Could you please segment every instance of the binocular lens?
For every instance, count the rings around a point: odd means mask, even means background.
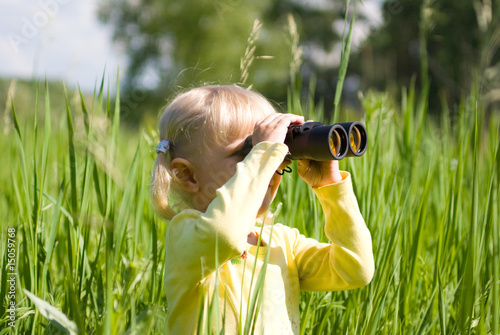
[[[362,123],[358,122],[349,122],[345,123],[341,123],[342,127],[346,130],[349,138],[349,151],[346,156],[349,157],[358,157],[364,154],[367,148],[367,141],[368,141],[366,128]]]
[[[361,146],[361,135],[359,130],[357,127],[353,127],[350,134],[350,142],[352,149],[355,153],[359,153]]]
[[[332,153],[336,156],[338,155],[341,149],[341,140],[340,136],[338,132],[334,130],[335,131],[332,131],[330,138],[330,146]]]

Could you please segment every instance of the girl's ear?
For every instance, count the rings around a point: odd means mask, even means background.
[[[170,169],[173,175],[173,178],[177,179],[177,181],[182,188],[189,193],[195,193],[199,191],[200,185],[197,179],[194,174],[194,170],[193,166],[191,162],[183,158],[174,158],[170,165]]]

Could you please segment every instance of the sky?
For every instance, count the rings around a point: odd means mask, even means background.
[[[113,83],[119,68],[121,79],[127,64],[125,53],[112,43],[111,28],[100,23],[96,17],[97,0],[0,0],[0,77],[29,79],[36,78],[56,80],[63,80],[70,88],[79,85],[84,91],[92,92],[97,82],[100,82],[105,68],[108,79]],[[376,26],[382,19],[379,7],[380,0],[367,1],[357,10],[365,12]],[[319,63],[331,64],[339,61],[340,47],[327,53],[317,49],[315,57]],[[353,44],[367,35],[369,27],[356,27],[355,31],[359,37],[353,39]],[[326,0],[311,0],[312,5],[317,6]],[[343,22],[336,22],[341,25],[335,29],[343,29]]]
[[[112,42],[111,29],[100,23],[96,16],[97,0],[0,0],[0,77],[9,78],[47,78],[57,80],[62,80],[69,86],[80,85],[84,91],[93,91],[96,82],[101,80],[104,70],[110,78],[116,78],[118,69],[126,69],[126,59],[123,53]]]

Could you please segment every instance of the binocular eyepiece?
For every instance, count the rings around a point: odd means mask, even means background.
[[[339,123],[325,126],[320,122],[307,122],[301,125],[290,125],[286,136],[285,143],[289,148],[289,154],[287,158],[292,160],[307,159],[319,161],[340,160],[346,157],[358,157],[364,154],[367,148],[368,137],[365,126],[359,122],[353,122]]]

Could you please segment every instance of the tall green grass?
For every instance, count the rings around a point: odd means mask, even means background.
[[[73,93],[57,98],[66,100],[66,109],[54,111],[50,109],[50,93],[46,85],[40,84],[33,89],[37,92],[44,87],[44,96],[33,101],[34,115],[24,112],[21,120],[14,106],[5,112],[10,114],[13,126],[1,135],[1,144],[4,151],[0,207],[6,215],[1,234],[2,241],[6,241],[6,228],[15,226],[17,233],[17,322],[15,328],[3,328],[7,320],[4,306],[0,311],[2,318],[2,333],[39,334],[67,328],[60,320],[48,319],[39,314],[41,309],[55,307],[61,310],[81,333],[112,333],[161,331],[164,327],[166,305],[162,286],[164,249],[163,237],[166,227],[157,221],[149,204],[148,192],[150,169],[153,159],[152,143],[154,135],[150,133],[131,134],[119,125],[119,95],[113,108],[109,96],[105,97],[104,80],[88,106],[80,92]],[[23,289],[41,299],[42,303],[28,299]],[[45,100],[43,111],[38,110],[38,99]],[[5,287],[6,276],[3,270],[0,284]],[[5,263],[5,251],[2,247],[2,270]],[[3,289],[0,298],[5,301]],[[39,126],[42,119],[45,126]]]
[[[302,293],[302,324],[305,334],[350,334],[468,333],[481,334],[498,332],[499,312],[499,244],[500,190],[498,185],[500,174],[499,130],[500,120],[497,114],[484,123],[484,109],[477,108],[475,97],[464,98],[457,119],[452,119],[446,110],[436,119],[427,115],[425,91],[420,93],[413,86],[403,92],[402,105],[398,106],[384,93],[368,92],[361,98],[366,113],[363,118],[369,134],[369,149],[362,158],[347,158],[341,162],[341,168],[351,172],[360,209],[371,232],[376,265],[375,277],[367,287],[348,292],[316,293]],[[308,187],[294,174],[283,182],[279,199],[283,204],[280,220],[299,229],[307,235],[326,241],[323,230],[321,209]],[[352,120],[353,115],[339,115],[342,121]]]
[[[371,285],[353,291],[301,293],[301,334],[410,334],[414,333],[469,334],[499,333],[500,187],[499,113],[495,110],[487,120],[479,84],[475,86],[452,115],[444,103],[440,115],[429,115],[427,99],[429,86],[402,88],[400,104],[385,93],[369,91],[359,95],[364,109],[362,116],[335,108],[336,114],[330,119],[326,118],[323,105],[315,103],[315,83],[312,79],[304,97],[300,78],[296,73],[301,57],[293,59],[287,111],[325,122],[362,119],[368,128],[369,146],[364,157],[341,160],[341,168],[350,172],[361,211],[372,234],[376,271]],[[66,92],[64,96],[52,96],[44,83],[34,85],[33,111],[19,111],[14,104],[7,106],[3,119],[9,119],[0,135],[3,167],[0,171],[0,211],[5,214],[0,234],[3,247],[9,226],[16,228],[17,297],[16,328],[7,327],[6,296],[6,249],[1,248],[0,299],[0,334],[78,333],[83,334],[162,334],[165,328],[167,305],[163,288],[164,235],[167,225],[155,217],[149,201],[148,184],[153,163],[157,134],[149,128],[133,134],[120,124],[119,91],[113,104],[102,79],[90,101],[79,92]],[[282,205],[276,220],[297,228],[306,235],[325,242],[321,208],[313,193],[294,172],[285,177],[274,206]],[[345,76],[352,23],[346,17],[347,34],[342,66]],[[53,110],[53,99],[61,99],[65,108]],[[258,308],[261,297],[255,291],[252,303]],[[292,49],[299,53],[298,40],[292,37]],[[252,324],[245,324],[243,330],[252,330]]]
[[[457,112],[453,113],[444,102],[441,113],[429,115],[428,106],[429,80],[427,75],[426,32],[422,27],[421,39],[422,65],[422,85],[417,88],[414,84],[401,90],[401,102],[398,106],[386,93],[369,91],[359,96],[365,113],[361,118],[366,124],[369,135],[369,149],[362,158],[342,160],[341,168],[351,172],[361,211],[372,234],[376,272],[371,284],[364,288],[349,292],[303,293],[301,307],[301,333],[308,334],[388,334],[436,333],[465,334],[498,333],[500,313],[499,235],[500,119],[499,111],[493,111],[488,119],[479,74],[469,94],[463,98]],[[281,220],[310,236],[326,242],[322,224],[321,208],[310,190],[295,173],[282,184],[278,201],[283,203]],[[347,29],[342,55],[333,116],[325,119],[323,106],[314,104],[314,79],[310,83],[307,98],[301,99],[301,87],[292,80],[288,96],[288,113],[304,114],[307,118],[329,123],[359,119],[355,113],[340,112],[339,99],[348,62],[354,15],[348,20],[347,11],[345,25]]]
[[[500,168],[498,113],[485,121],[484,109],[473,94],[462,101],[457,118],[452,119],[446,108],[438,118],[429,117],[426,107],[426,92],[420,92],[413,86],[402,91],[402,103],[398,106],[384,93],[367,92],[362,98],[365,114],[363,118],[369,133],[369,149],[363,157],[342,160],[341,167],[351,172],[359,205],[372,234],[376,271],[373,281],[367,287],[349,292],[303,293],[301,309],[303,333],[481,333],[497,333],[499,318],[499,184]],[[152,130],[133,135],[119,125],[119,108],[111,105],[101,85],[91,105],[83,104],[79,93],[67,95],[66,111],[55,111],[50,109],[50,91],[38,96],[44,107],[39,110],[34,100],[34,116],[19,118],[14,105],[11,109],[12,127],[0,134],[3,157],[0,209],[5,216],[0,239],[5,242],[8,226],[17,229],[17,322],[15,328],[4,328],[0,333],[37,334],[75,327],[82,333],[162,333],[167,307],[162,286],[165,224],[156,219],[149,203],[148,186],[156,135]],[[277,220],[298,228],[306,235],[325,241],[321,209],[310,189],[293,173],[284,179],[277,201],[284,204]],[[322,116],[322,107],[313,105],[313,98],[301,102],[300,112],[319,120]],[[64,313],[68,320],[54,319],[41,311],[52,306]],[[0,300],[5,301],[6,274],[2,271]],[[3,270],[7,262],[4,247],[0,253]],[[1,306],[2,324],[6,325],[6,308]],[[340,114],[338,119],[351,119],[357,116]],[[41,299],[35,301],[28,292]]]
[[[302,293],[302,333],[485,333],[498,331],[499,279],[499,162],[498,115],[483,123],[484,109],[478,108],[474,95],[464,100],[457,119],[451,120],[446,109],[437,121],[426,114],[425,93],[418,94],[413,86],[403,92],[402,106],[396,106],[386,94],[369,92],[362,98],[369,137],[369,151],[361,158],[341,161],[342,168],[351,172],[360,207],[372,234],[377,272],[370,286],[349,292]],[[163,332],[166,304],[162,287],[163,239],[165,225],[155,219],[148,200],[148,185],[155,134],[147,133],[132,135],[116,125],[120,117],[99,91],[92,107],[80,103],[79,94],[68,98],[67,111],[57,111],[59,118],[52,118],[48,91],[43,97],[45,108],[31,119],[18,119],[16,109],[12,107],[13,127],[1,136],[4,155],[1,207],[6,219],[2,229],[2,240],[6,240],[6,227],[16,227],[18,276],[17,291],[17,323],[15,329],[5,328],[2,333],[34,334],[75,326],[83,333]],[[294,173],[283,181],[278,200],[284,205],[277,220],[298,228],[307,235],[324,241],[321,208],[306,185]],[[51,305],[61,310],[71,322],[48,318],[39,311]],[[321,114],[321,109],[304,103],[302,110]],[[31,292],[43,302],[31,300],[21,289]],[[5,250],[1,250],[2,269],[6,261]],[[1,288],[6,287],[5,276],[2,271]],[[6,315],[4,307],[2,311],[4,326]],[[351,115],[340,115],[347,120]],[[5,301],[4,288],[1,298]]]

